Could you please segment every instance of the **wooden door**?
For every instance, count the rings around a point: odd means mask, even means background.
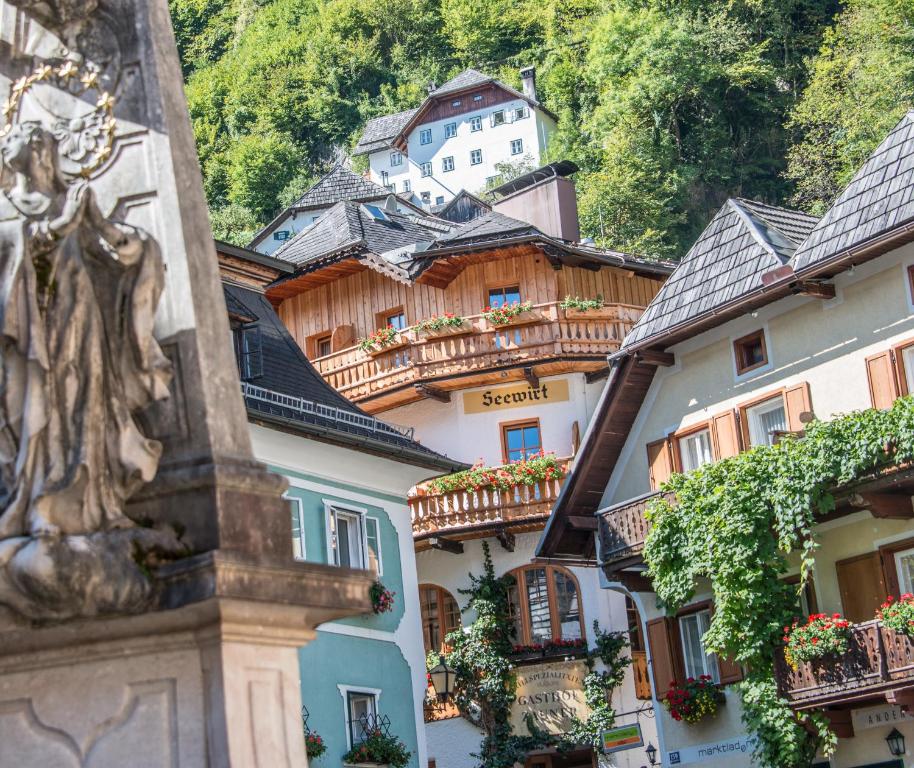
[[[881,565],[881,558],[877,551],[837,562],[836,567],[844,617],[853,622],[871,621],[875,616],[876,611],[886,599],[887,591]]]

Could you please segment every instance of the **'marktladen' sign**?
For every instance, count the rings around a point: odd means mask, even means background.
[[[500,387],[475,392],[465,393],[463,400],[465,413],[469,414],[541,404],[569,401],[569,387],[567,379],[559,379],[554,381],[543,382],[537,387],[532,387],[528,384]]]
[[[575,716],[583,720],[589,716],[590,711],[584,700],[583,682],[588,670],[583,662],[562,662],[558,663],[523,667],[517,669],[517,697],[511,712],[511,721],[516,734],[528,734],[525,722],[526,715],[530,714],[539,728],[554,734],[566,733],[572,725],[571,719]]]

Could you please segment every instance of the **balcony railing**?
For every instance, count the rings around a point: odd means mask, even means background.
[[[482,527],[496,527],[500,524],[514,524],[544,520],[549,516],[551,508],[561,488],[562,480],[543,480],[530,485],[518,484],[506,490],[484,489],[477,491],[462,490],[438,494],[417,494],[409,498],[414,538],[425,538],[439,533],[456,534]]]
[[[645,516],[646,509],[650,502],[659,495],[658,491],[598,511],[601,565],[606,569],[611,570],[624,567],[640,558],[650,526]]]
[[[520,325],[493,327],[480,315],[467,317],[467,331],[462,335],[449,335],[431,338],[419,335],[412,329],[404,333],[405,344],[371,355],[354,346],[313,360],[314,365],[328,383],[350,400],[358,402],[403,386],[470,372],[482,372],[506,366],[565,358],[600,359],[617,350],[626,335],[643,312],[643,307],[621,304],[608,305],[592,313],[571,317],[555,302],[533,306],[539,321]]]
[[[874,620],[853,626],[847,654],[836,658],[828,657],[812,662],[801,662],[795,670],[790,668],[780,653],[776,660],[776,675],[780,691],[796,710],[838,704],[883,696],[893,691],[914,686],[914,642],[907,636],[888,629],[880,621]]]

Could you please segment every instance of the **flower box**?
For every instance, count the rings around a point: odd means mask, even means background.
[[[491,326],[495,328],[501,328],[524,325],[539,322],[543,319],[541,313],[533,309],[521,311],[504,323],[498,324],[488,321]]]
[[[398,349],[408,345],[410,343],[408,338],[401,334],[398,334],[394,339],[384,345],[383,346],[364,350],[367,355],[371,357],[375,357],[390,351]]]
[[[612,306],[604,306],[602,307],[584,310],[580,309],[568,308],[563,310],[566,320],[614,320],[618,319],[618,311],[616,307]]]
[[[470,321],[465,320],[459,325],[449,325],[437,329],[425,328],[415,328],[413,332],[417,340],[442,338],[449,337],[466,335],[474,332],[474,328]]]

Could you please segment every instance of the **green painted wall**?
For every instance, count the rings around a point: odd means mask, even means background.
[[[309,727],[321,735],[328,747],[323,757],[311,763],[314,768],[340,768],[342,755],[348,750],[344,701],[337,685],[380,689],[379,714],[386,715],[391,721],[390,732],[402,740],[412,755],[409,768],[418,768],[416,724],[409,666],[395,643],[352,637],[320,631],[317,638],[307,646],[299,650],[300,664],[302,671],[302,699],[309,712]]]

